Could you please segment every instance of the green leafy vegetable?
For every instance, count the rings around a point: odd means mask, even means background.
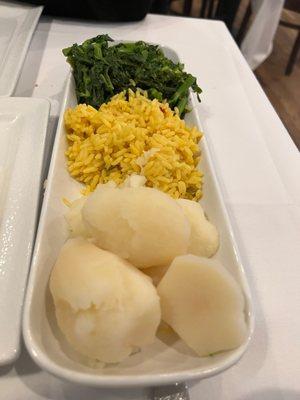
[[[125,43],[109,46],[109,42],[114,41],[107,35],[99,35],[84,42],[80,45],[74,43],[71,47],[63,49],[63,53],[72,67],[76,85],[76,92],[79,103],[85,103],[97,107],[106,102],[115,94],[128,89],[135,90],[139,88],[147,91],[150,98],[156,98],[160,101],[167,100],[172,108],[177,107],[180,115],[184,115],[187,110],[188,96],[190,87],[196,93],[199,101],[200,88],[197,84],[196,78],[184,71],[184,65],[179,63],[173,63],[170,59],[166,58],[158,46],[148,44],[144,42]]]

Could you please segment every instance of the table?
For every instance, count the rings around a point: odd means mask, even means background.
[[[59,49],[100,33],[107,32],[116,39],[142,39],[170,46],[179,53],[188,70],[197,76],[203,89],[202,103],[197,107],[216,168],[217,173],[238,241],[254,301],[256,320],[256,329],[248,351],[238,364],[221,375],[199,382],[193,382],[190,387],[191,400],[205,399],[214,400],[295,400],[300,398],[300,375],[299,370],[300,348],[300,320],[299,316],[300,296],[299,284],[300,278],[300,163],[299,154],[288,134],[266,97],[223,23],[195,19],[150,15],[141,22],[116,24],[55,20],[42,18],[33,38],[15,94],[19,96],[48,97],[51,103],[51,113],[48,132],[48,151],[54,135],[68,67]],[[146,400],[148,395],[148,389],[116,390],[100,390],[82,387],[61,381],[40,370],[24,350],[16,365],[0,369],[0,400],[80,400],[84,398],[90,400]],[[237,104],[242,105],[237,113]],[[224,128],[220,132],[220,122]]]

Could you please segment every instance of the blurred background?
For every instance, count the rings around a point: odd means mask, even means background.
[[[285,125],[299,150],[300,147],[300,69],[299,58],[300,36],[300,0],[281,1],[277,0],[258,0],[254,1],[246,0],[180,0],[162,1],[158,0],[152,5],[155,12],[195,18],[207,18],[223,20],[241,49],[268,97]],[[260,47],[266,36],[268,36],[266,45],[272,46],[266,50]],[[273,32],[264,32],[268,25],[272,25]],[[256,59],[255,51],[260,59]]]

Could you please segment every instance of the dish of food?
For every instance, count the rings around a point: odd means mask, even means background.
[[[58,376],[78,382],[99,386],[126,386],[158,384],[208,376],[224,370],[238,360],[247,347],[253,326],[250,294],[224,205],[222,201],[205,140],[201,138],[201,158],[198,143],[201,137],[200,123],[194,110],[186,114],[184,121],[179,118],[188,110],[168,106],[167,97],[159,98],[144,92],[145,88],[130,87],[118,94],[111,93],[98,111],[91,105],[77,105],[79,82],[75,71],[75,83],[71,76],[67,87],[52,158],[26,301],[24,324],[24,338],[29,351],[39,365]],[[169,49],[161,49],[171,57],[175,66],[179,58]],[[88,41],[87,46],[89,51],[94,42]],[[100,55],[95,41],[95,54]],[[137,49],[132,43],[128,50]],[[196,201],[203,195],[201,205]],[[202,174],[205,182],[202,190]]]

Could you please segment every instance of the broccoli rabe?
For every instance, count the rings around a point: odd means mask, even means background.
[[[197,84],[195,77],[185,72],[183,64],[173,62],[165,56],[159,46],[148,44],[142,41],[130,43],[123,43],[109,46],[109,42],[114,41],[107,35],[99,35],[84,42],[80,45],[74,43],[71,47],[63,49],[63,53],[72,67],[76,85],[76,92],[79,103],[85,103],[97,107],[106,102],[115,94],[128,89],[136,90],[138,88],[146,90],[150,98],[156,98],[160,101],[166,100],[173,109],[177,107],[182,117],[187,111],[188,96],[190,87],[196,93],[199,101],[200,88]]]

